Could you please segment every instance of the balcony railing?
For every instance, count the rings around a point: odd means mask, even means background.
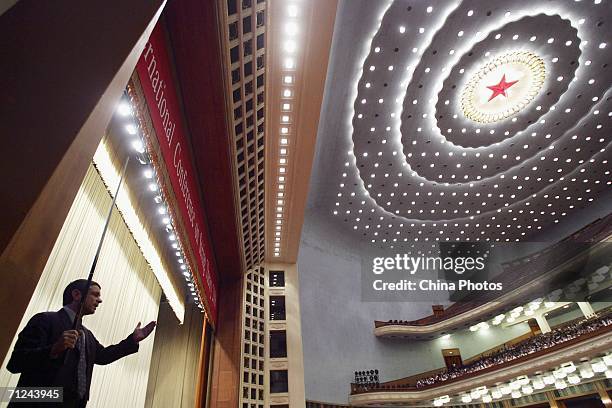
[[[612,331],[612,311],[608,310],[598,316],[578,322],[574,321],[557,328],[550,332],[531,337],[504,350],[497,352],[471,363],[469,367],[462,367],[451,372],[445,371],[434,376],[418,380],[414,376],[379,384],[362,385],[358,384],[351,384],[351,395],[373,392],[390,391],[418,391],[433,388],[490,372],[503,369],[564,348]]]

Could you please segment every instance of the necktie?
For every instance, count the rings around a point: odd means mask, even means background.
[[[82,398],[85,396],[87,384],[86,371],[87,368],[86,363],[86,356],[85,333],[83,330],[79,330],[80,335],[79,336],[76,347],[79,351],[79,359],[77,367],[77,391],[80,398]]]

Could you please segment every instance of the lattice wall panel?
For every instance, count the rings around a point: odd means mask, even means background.
[[[233,134],[235,145],[235,170],[237,174],[239,203],[246,269],[248,270],[259,265],[264,260],[264,217],[265,207],[264,181],[265,167],[264,160],[265,80],[266,0],[222,0],[226,31],[225,42],[228,69],[227,82],[230,86],[232,108]]]
[[[241,408],[263,408],[265,395],[264,389],[265,347],[265,276],[263,268],[256,268],[247,273],[243,294],[243,320],[241,372]]]

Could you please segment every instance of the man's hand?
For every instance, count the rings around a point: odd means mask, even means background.
[[[141,326],[141,322],[138,322],[138,324],[133,333],[133,338],[136,343],[138,343],[150,335],[156,325],[156,321],[152,321],[142,328]]]
[[[74,349],[79,335],[78,331],[74,330],[65,330],[62,334],[58,340],[53,344],[50,354],[51,357],[54,358],[58,357],[61,353],[67,349]]]

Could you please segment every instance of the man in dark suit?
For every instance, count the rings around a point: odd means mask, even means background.
[[[140,321],[134,332],[117,344],[105,347],[98,342],[92,332],[82,325],[78,324],[78,330],[72,330],[74,320],[79,311],[81,299],[85,290],[87,280],[82,279],[71,282],[64,290],[63,299],[64,307],[56,312],[39,313],[32,317],[24,329],[20,332],[7,368],[11,373],[21,373],[17,387],[63,387],[65,401],[61,404],[40,403],[41,407],[61,406],[78,408],[85,407],[89,398],[89,392],[94,364],[105,365],[138,351],[138,343],[147,337],[155,327],[154,320],[142,328]],[[82,315],[93,314],[102,301],[100,295],[101,285],[92,281],[88,294],[83,304]],[[16,407],[34,407],[40,404],[10,404]]]

